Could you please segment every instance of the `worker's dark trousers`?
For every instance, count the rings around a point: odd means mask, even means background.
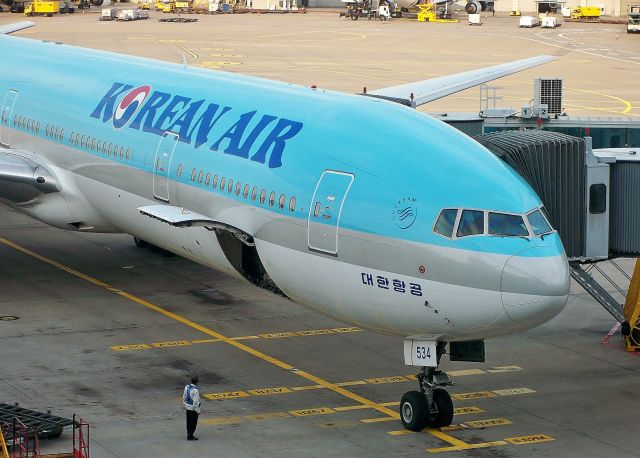
[[[193,437],[193,435],[196,429],[199,415],[198,413],[192,410],[186,410],[186,419],[187,437]]]

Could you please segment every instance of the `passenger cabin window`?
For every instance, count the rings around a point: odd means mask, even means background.
[[[205,185],[208,186],[210,185],[211,175],[211,173],[207,173],[206,177],[205,178]]]
[[[552,232],[552,229],[540,211],[541,210],[536,210],[527,215],[530,225],[534,234],[541,235]]]
[[[177,170],[177,176],[180,177],[182,173],[183,167],[183,165],[181,164],[179,164]]]
[[[259,202],[260,200],[260,204],[264,204],[264,203],[266,199],[266,189],[263,188],[261,192]]]
[[[236,182],[236,187],[235,192],[236,196],[239,196],[241,192],[241,182],[239,181]]]
[[[517,237],[528,236],[529,233],[522,216],[513,214],[507,214],[490,212],[488,218],[489,234],[492,235]]]
[[[454,226],[458,211],[457,209],[445,209],[441,211],[441,212],[436,222],[434,229],[435,232],[450,238],[452,237],[453,233]]]
[[[269,205],[271,208],[274,204],[276,199],[276,195],[275,192],[272,191],[270,194],[269,199]]]
[[[292,213],[295,209],[296,205],[296,199],[295,197],[291,197],[289,203],[289,209]]]
[[[254,201],[256,200],[257,194],[257,188],[258,187],[254,186],[251,193],[251,200]]]
[[[246,200],[249,194],[249,185],[247,184],[246,183],[243,192],[243,196]]]
[[[218,175],[214,175],[213,181],[212,183],[212,187],[215,188],[217,187],[218,179]]]
[[[484,212],[476,210],[463,210],[461,216],[458,226],[457,235],[459,237],[482,234],[484,233]]]

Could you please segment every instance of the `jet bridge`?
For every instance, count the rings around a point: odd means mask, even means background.
[[[638,262],[632,279],[613,260],[619,257],[640,257],[640,198],[640,148],[624,148],[591,150],[591,138],[579,138],[560,133],[541,130],[524,131],[499,131],[474,138],[515,169],[537,192],[562,240],[569,260],[572,277],[621,324],[630,351],[640,350],[640,263]],[[628,294],[598,265],[602,262],[608,262],[631,281]],[[601,283],[603,279],[627,299],[623,306]],[[594,277],[595,272],[600,281]]]

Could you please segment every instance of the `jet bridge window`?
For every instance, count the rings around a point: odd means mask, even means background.
[[[589,212],[592,214],[600,214],[605,213],[607,208],[606,191],[606,184],[592,184],[589,189]]]
[[[484,233],[484,212],[476,210],[463,210],[459,222],[456,236],[461,237],[482,234]]]
[[[435,232],[450,238],[452,237],[453,233],[454,226],[458,211],[457,209],[445,209],[441,211],[434,227]]]
[[[488,220],[489,234],[492,235],[514,237],[525,237],[529,235],[528,230],[521,215],[489,212]]]
[[[553,230],[539,210],[535,210],[527,215],[530,225],[532,230],[535,235],[541,235],[549,233],[553,231]]]

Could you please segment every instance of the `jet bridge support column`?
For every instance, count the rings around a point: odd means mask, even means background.
[[[629,333],[625,336],[627,351],[633,352],[640,351],[640,258],[636,259],[636,263],[626,298],[624,309],[624,315],[629,326]]]

